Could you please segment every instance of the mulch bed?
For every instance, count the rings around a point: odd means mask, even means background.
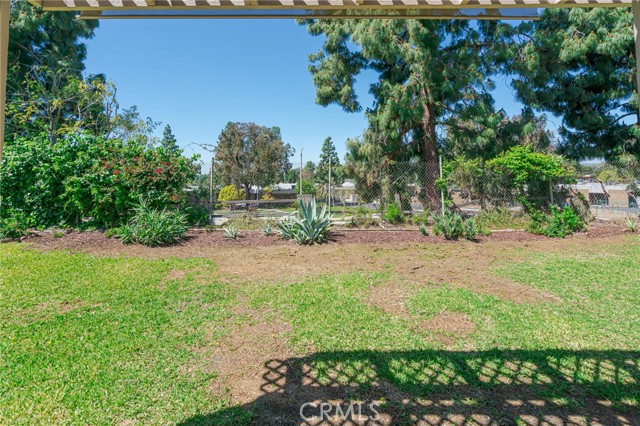
[[[53,232],[44,231],[35,233],[21,240],[40,249],[50,250],[107,251],[116,254],[135,254],[135,246],[125,246],[116,238],[106,238],[103,232],[70,232],[61,237],[54,237]],[[146,250],[164,251],[168,249],[175,251],[195,251],[199,248],[231,248],[289,246],[297,246],[296,242],[283,240],[277,235],[266,236],[260,231],[241,231],[241,237],[236,240],[224,239],[224,232],[220,230],[191,230],[184,241],[176,246],[155,248]],[[331,233],[327,245],[374,244],[398,244],[411,243],[434,244],[456,244],[456,241],[446,241],[443,237],[432,236],[424,237],[416,230],[401,229],[377,230],[360,230],[335,228]],[[549,238],[517,230],[494,231],[490,236],[478,237],[478,243],[489,242],[516,242],[539,241]],[[578,233],[567,238],[577,239],[590,238],[600,238],[620,235],[626,232],[621,227],[603,224],[593,224],[587,233]]]

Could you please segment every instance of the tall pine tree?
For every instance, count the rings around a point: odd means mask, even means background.
[[[548,111],[563,118],[559,132],[561,137],[559,147],[562,152],[576,159],[595,157],[614,157],[626,153],[640,154],[640,130],[638,126],[638,98],[636,92],[634,41],[631,10],[624,8],[544,9],[539,21],[523,23],[515,28],[509,25],[503,24],[505,62],[506,70],[513,75],[513,86],[520,101],[538,111]]]
[[[316,100],[320,105],[339,104],[346,112],[362,111],[355,89],[356,78],[364,70],[376,72],[379,79],[369,87],[375,101],[366,111],[371,131],[382,136],[373,140],[384,141],[382,160],[401,161],[416,157],[421,158],[424,169],[421,193],[423,202],[432,210],[440,206],[440,193],[436,186],[438,176],[438,127],[453,124],[459,119],[472,119],[492,113],[492,99],[488,92],[492,85],[485,77],[491,71],[485,62],[487,45],[483,35],[484,24],[474,24],[460,20],[307,20],[310,34],[327,36],[322,48],[317,54],[310,55],[310,67],[317,94]]]
[[[172,132],[171,126],[167,124],[163,131],[163,136],[160,145],[165,149],[171,152],[177,152],[179,149],[175,135]]]
[[[320,159],[315,172],[315,177],[316,183],[327,184],[329,181],[329,168],[331,162],[331,184],[340,185],[344,180],[344,175],[336,149],[331,137],[327,137],[324,142],[321,150]]]

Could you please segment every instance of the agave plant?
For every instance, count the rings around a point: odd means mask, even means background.
[[[235,227],[234,226],[230,226],[230,227],[224,229],[224,237],[227,239],[232,239],[234,240],[239,238],[240,236],[239,230]]]
[[[271,236],[273,233],[272,227],[270,223],[268,222],[264,224],[263,228],[263,232],[265,236]]]
[[[625,220],[625,226],[628,232],[634,233],[638,232],[639,225],[638,220],[635,219],[628,216]]]
[[[291,220],[286,219],[288,220],[284,220],[276,222],[276,226],[279,228],[282,238],[286,240],[294,238],[296,231],[295,227],[296,223]]]
[[[316,201],[313,199],[307,203],[301,201],[300,208],[300,218],[294,219],[294,231],[293,238],[300,244],[311,244],[323,242],[326,238],[327,234],[331,228],[331,215],[327,210],[326,205],[318,212]]]
[[[420,224],[419,226],[419,230],[422,235],[425,236],[429,236],[429,233],[425,225],[424,224]]]

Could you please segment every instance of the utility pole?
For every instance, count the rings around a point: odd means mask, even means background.
[[[300,153],[300,161],[299,176],[300,176],[299,180],[299,184],[300,188],[299,187],[300,198],[302,201],[303,189],[303,180],[302,182],[303,176],[303,148],[301,148]]]
[[[213,211],[213,199],[214,187],[213,189],[214,180],[213,176],[214,170],[214,157],[212,157],[211,161],[209,177],[209,221],[211,221],[211,219]]]
[[[332,160],[330,156],[329,161],[329,165],[328,184],[328,203],[329,213],[331,213],[331,200],[332,202],[331,193],[331,188],[332,168]]]

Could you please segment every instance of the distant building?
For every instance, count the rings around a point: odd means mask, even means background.
[[[635,198],[630,194],[628,189],[629,185],[625,184],[602,184],[598,182],[580,182],[580,183],[562,186],[569,188],[582,194],[588,201],[591,206],[598,207],[618,208],[622,209],[637,208],[637,204]]]

